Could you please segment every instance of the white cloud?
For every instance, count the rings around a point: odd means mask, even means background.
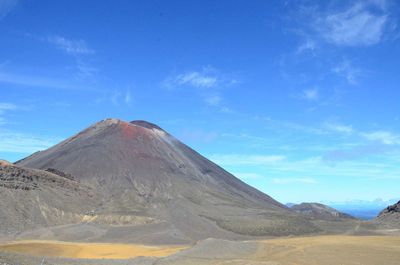
[[[166,78],[163,82],[163,86],[170,89],[181,87],[191,87],[199,89],[211,88],[215,88],[217,85],[222,83],[222,79],[220,75],[215,69],[209,67],[205,67],[198,71],[190,71]]]
[[[8,13],[12,11],[12,9],[14,9],[18,2],[18,0],[1,0],[0,3],[0,19],[4,18]]]
[[[99,72],[99,69],[89,63],[87,55],[91,55],[95,53],[95,51],[87,45],[86,41],[79,39],[70,39],[60,36],[50,36],[46,38],[39,38],[42,40],[50,43],[54,45],[57,49],[61,50],[67,54],[72,56],[75,60],[76,67],[77,73],[76,72],[77,77],[82,78],[91,78]]]
[[[302,91],[301,98],[312,101],[318,100],[319,98],[319,93],[318,89],[314,88],[312,89],[307,89]]]
[[[0,82],[16,85],[20,85],[25,86],[41,88],[47,88],[70,89],[81,89],[84,87],[88,87],[82,85],[69,83],[65,79],[59,78],[61,79],[56,79],[49,77],[44,76],[28,75],[16,73],[0,71]]]
[[[253,119],[258,122],[263,122],[263,124],[272,128],[279,128],[284,129],[285,133],[287,130],[294,131],[300,131],[306,133],[316,134],[318,135],[325,134],[326,132],[320,128],[315,126],[310,126],[302,124],[289,121],[275,119],[269,118],[271,117],[254,116]]]
[[[334,123],[327,122],[323,124],[323,127],[331,131],[332,131],[348,135],[349,136],[355,136],[360,137],[369,141],[378,142],[382,144],[389,145],[395,145],[400,144],[400,135],[389,131],[380,130],[368,132],[354,129],[352,126]],[[375,145],[372,147],[376,149]]]
[[[84,40],[75,40],[69,39],[59,36],[52,36],[47,38],[48,41],[53,44],[58,48],[71,55],[81,55],[92,54],[96,52],[90,48],[89,48]]]
[[[307,184],[316,184],[317,182],[315,179],[311,178],[273,178],[272,181],[275,184],[292,184],[296,183]]]
[[[235,113],[235,111],[228,107],[224,106],[223,106],[219,108],[220,112],[224,113],[228,113],[230,114]]]
[[[168,89],[175,91],[179,90],[179,88],[191,88],[202,100],[206,104],[210,106],[218,108],[222,112],[226,113],[230,113],[234,112],[224,103],[224,98],[222,94],[223,90],[231,86],[238,84],[239,82],[238,80],[227,76],[223,74],[219,71],[211,67],[204,67],[198,71],[190,71],[176,75],[168,77],[161,83],[162,86]]]
[[[210,156],[210,159],[216,163],[225,166],[234,165],[265,165],[282,161],[286,159],[286,157],[285,156],[277,155],[250,155],[232,154],[224,155],[218,154],[214,154]]]
[[[50,147],[60,140],[56,138],[51,138],[39,137],[23,133],[21,133],[0,129],[0,152],[23,153],[29,154],[41,150],[46,149]],[[8,111],[12,111],[24,109],[12,103],[4,102],[0,102],[0,125],[3,125],[7,123],[7,120],[2,116]]]
[[[182,87],[190,87],[204,90],[207,89],[213,88],[213,90],[238,84],[239,82],[238,80],[220,72],[220,71],[214,68],[208,66],[196,71],[189,71],[175,75],[167,77],[161,84],[165,87],[171,89]]]
[[[124,100],[126,104],[130,104],[131,102],[131,95],[130,90],[127,90],[125,96]]]
[[[387,21],[388,16],[381,7],[381,5],[368,1],[360,1],[355,3],[344,11],[338,12],[331,12],[324,16],[320,15],[316,21],[317,29],[325,40],[331,43],[341,46],[364,46],[373,45],[379,43],[382,39]],[[371,8],[380,9],[373,12]]]
[[[115,91],[111,96],[110,99],[111,103],[115,106],[118,106],[119,104],[119,98],[121,97],[121,93],[119,91]]]
[[[357,80],[359,76],[363,72],[358,68],[354,67],[351,62],[347,60],[343,60],[341,63],[332,68],[332,71],[337,74],[344,77],[348,82],[349,83],[354,85],[357,84]]]
[[[317,43],[314,40],[308,39],[300,45],[298,47],[296,51],[297,54],[302,53],[308,51],[314,52],[317,47]]]
[[[0,113],[1,115],[4,111],[11,110],[16,110],[18,108],[15,104],[4,102],[0,102]]]
[[[382,143],[388,145],[400,144],[400,135],[396,134],[386,131],[373,131],[375,132],[361,133],[359,134],[370,141],[377,141]]]
[[[205,97],[205,101],[208,105],[215,106],[219,106],[221,104],[222,98],[218,95],[212,95],[210,96],[206,98]]]
[[[82,60],[77,58],[76,62],[76,66],[78,71],[78,76],[86,78],[87,77],[91,77],[98,72],[99,72],[99,69],[90,65]]]
[[[250,179],[260,179],[265,178],[264,176],[259,174],[253,173],[235,172],[237,173],[231,173],[235,176],[241,179],[249,180]]]
[[[325,153],[322,158],[325,161],[332,164],[333,163],[355,160],[360,159],[371,156],[383,155],[389,152],[395,151],[397,148],[383,144],[374,144],[350,146],[352,147],[350,148],[331,150]]]
[[[347,47],[370,46],[378,44],[386,38],[396,29],[395,15],[390,13],[387,2],[384,0],[379,1],[369,0],[358,0],[354,1],[331,1],[327,4],[311,5],[295,5],[301,27],[294,32],[301,36],[306,40],[297,49],[297,53],[308,51],[313,52],[320,43],[324,42],[339,46]]]
[[[174,81],[177,85],[188,85],[199,88],[209,88],[213,87],[217,84],[218,80],[217,77],[198,72],[187,72],[189,73],[182,74],[177,76]]]
[[[354,131],[352,127],[352,126],[345,125],[341,124],[331,123],[325,123],[324,126],[326,128],[329,130],[336,132],[342,133],[349,134],[353,133]]]
[[[213,132],[214,131],[209,132],[197,129],[187,129],[185,130],[179,134],[179,138],[183,140],[185,143],[185,141],[192,142],[196,142],[207,143],[211,142],[217,138],[217,133]]]
[[[121,90],[114,90],[113,92],[107,93],[102,97],[96,99],[94,103],[98,104],[106,102],[111,102],[111,104],[117,107],[124,106],[128,106],[132,103],[132,98],[130,90],[123,91]]]
[[[20,108],[16,105],[12,103],[4,102],[0,102],[0,126],[6,124],[7,124],[7,120],[4,116],[7,111],[13,111],[18,109]]]

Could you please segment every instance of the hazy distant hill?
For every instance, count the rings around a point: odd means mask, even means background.
[[[303,203],[291,206],[291,209],[299,213],[303,214],[312,218],[315,219],[331,221],[343,220],[350,219],[355,219],[354,217],[348,214],[340,212],[337,210],[333,208],[323,204],[317,203]]]

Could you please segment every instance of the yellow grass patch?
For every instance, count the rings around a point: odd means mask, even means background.
[[[58,257],[71,258],[94,259],[126,259],[141,256],[161,257],[168,256],[186,248],[185,246],[149,246],[132,244],[104,243],[79,243],[52,241],[16,241],[0,245],[0,251],[20,253],[36,256],[45,257]]]

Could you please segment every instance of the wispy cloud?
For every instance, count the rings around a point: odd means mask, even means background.
[[[7,130],[0,128],[0,152],[23,153],[29,154],[37,151],[45,149],[55,144],[59,139],[55,138],[51,138],[39,137],[23,133],[16,132]],[[7,119],[4,117],[7,112],[11,111],[24,110],[24,108],[9,102],[0,102],[0,126],[8,123]]]
[[[311,178],[273,178],[272,181],[275,184],[293,184],[297,183],[306,184],[316,184],[317,182],[315,179]]]
[[[382,130],[365,132],[365,131],[353,129],[353,126],[327,122],[322,125],[323,127],[330,131],[340,134],[347,137],[352,137],[352,144],[345,148],[328,151],[323,155],[322,160],[329,162],[336,162],[353,160],[371,156],[381,155],[393,151],[399,150],[400,140],[400,135],[389,131]]]
[[[77,72],[77,77],[82,78],[92,78],[95,74],[99,72],[99,69],[90,64],[88,56],[95,54],[95,50],[89,47],[86,41],[82,39],[72,39],[57,35],[53,36],[50,36],[46,38],[40,38],[40,39],[49,43],[66,54],[74,58]]]
[[[255,173],[243,172],[233,172],[235,173],[231,173],[235,176],[239,178],[244,180],[257,179],[261,179],[266,178],[263,175]]]
[[[323,127],[327,128],[327,129],[332,131],[341,133],[350,134],[354,132],[352,126],[335,123],[327,122],[323,124]]]
[[[49,42],[55,45],[56,47],[70,55],[84,55],[96,53],[93,49],[89,48],[85,41],[81,39],[78,40],[68,39],[64,37],[58,36],[52,36],[47,38],[48,42]]]
[[[226,155],[218,154],[214,154],[210,156],[211,160],[218,164],[226,166],[229,165],[265,165],[282,161],[286,159],[286,157],[281,155],[253,155],[231,154],[224,154]]]
[[[83,87],[86,89],[91,89],[87,86],[83,86],[82,84],[75,84],[63,78],[56,79],[51,77],[35,75],[31,75],[11,72],[7,72],[0,69],[0,82],[15,85],[20,85],[29,87],[44,88],[68,89],[82,89]]]
[[[342,76],[347,80],[349,84],[353,84],[353,85],[357,84],[358,78],[362,73],[362,70],[356,67],[348,60],[344,60],[338,64],[334,67],[333,66],[332,71],[340,76]]]
[[[312,88],[314,89],[309,89],[303,90],[300,96],[300,98],[305,99],[311,101],[315,101],[319,99],[320,98],[319,91],[317,88]]]
[[[335,12],[330,12],[327,14],[318,14],[315,23],[317,30],[325,40],[336,45],[343,46],[367,46],[379,43],[382,39],[387,22],[388,16],[386,10],[382,8],[382,4],[377,4],[377,1],[357,1],[344,10]]]
[[[4,102],[0,102],[0,114],[4,113],[4,111],[11,110],[16,110],[18,108],[15,104],[11,103]]]
[[[218,136],[217,132],[211,131],[206,131],[198,129],[186,129],[179,133],[178,137],[184,141],[191,142],[209,143],[215,140]]]
[[[347,149],[339,150],[328,151],[323,155],[322,160],[327,162],[332,163],[354,160],[370,156],[374,156],[383,154],[396,149],[380,144],[371,144],[369,145],[362,145]]]
[[[0,20],[9,14],[16,6],[18,2],[18,0],[1,0],[0,3]]]
[[[226,104],[222,92],[227,88],[238,83],[237,79],[229,77],[213,67],[204,67],[200,70],[196,71],[189,71],[168,77],[161,82],[162,86],[172,91],[179,91],[179,89],[193,89],[194,92],[199,95],[203,102],[209,106],[216,107],[222,112],[233,112]]]
[[[375,45],[384,40],[386,36],[392,33],[395,23],[392,18],[391,12],[385,0],[379,1],[367,0],[363,1],[360,0],[356,1],[345,2],[337,1],[331,1],[317,2],[317,5],[296,5],[296,16],[301,27],[294,31],[306,40],[297,48],[297,53],[301,53],[305,51],[314,51],[316,47],[323,43],[327,43],[342,47],[370,46]]]
[[[0,102],[0,126],[8,123],[6,116],[6,113],[10,111],[15,111],[21,109],[23,109],[22,108],[12,103],[6,102]]]
[[[172,81],[177,85],[181,86],[186,85],[188,85],[199,88],[208,88],[215,87],[219,81],[217,77],[215,76],[210,75],[203,72],[202,73],[198,72],[189,72],[187,73],[181,74],[175,77],[176,78]]]
[[[106,91],[102,91],[104,92],[102,96],[95,99],[94,102],[96,104],[106,103],[110,103],[114,106],[117,107],[130,106],[132,102],[132,98],[131,91],[130,89],[125,90],[119,89],[118,90]]]
[[[317,46],[317,45],[316,41],[309,39],[307,39],[297,47],[296,53],[298,54],[303,53],[309,51],[312,53],[316,50]]]
[[[367,139],[371,141],[375,141],[380,142],[387,145],[396,145],[400,144],[400,135],[387,131],[375,131],[371,132],[361,132],[360,135]]]
[[[131,97],[131,93],[130,90],[127,90],[125,94],[124,100],[126,104],[130,104],[132,99]]]
[[[327,122],[323,124],[323,127],[327,129],[338,133],[350,135],[360,137],[366,140],[374,142],[378,142],[387,145],[400,145],[400,134],[384,130],[368,131],[357,130],[352,127],[353,126]]]
[[[317,135],[326,134],[325,130],[319,126],[315,125],[308,125],[290,121],[286,120],[282,120],[270,118],[271,117],[254,116],[253,119],[254,120],[258,122],[262,122],[265,126],[267,126],[271,128],[277,128],[281,130],[288,131],[288,130],[293,131],[298,131],[309,134],[315,134]]]
[[[27,134],[7,131],[0,131],[0,152],[23,153],[27,154],[46,149],[52,146],[61,139],[50,137],[48,138],[44,137],[40,137]]]
[[[190,87],[200,89],[215,88],[220,85],[224,85],[227,81],[223,78],[220,72],[214,68],[210,67],[204,67],[200,70],[194,71],[189,71],[172,76],[167,77],[162,83],[163,86],[170,89],[174,89],[182,87]]]
[[[84,61],[84,60],[77,58],[76,61],[76,67],[78,71],[78,76],[83,78],[92,77],[99,72],[99,70],[98,68],[91,65]]]
[[[221,104],[222,100],[222,98],[218,95],[210,95],[210,96],[205,98],[205,102],[210,105],[213,106],[219,106]]]

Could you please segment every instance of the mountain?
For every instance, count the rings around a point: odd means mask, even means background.
[[[317,203],[303,203],[295,205],[291,206],[292,207],[290,208],[296,212],[306,215],[313,219],[323,220],[330,221],[336,221],[350,219],[355,219],[354,217],[348,214],[340,212],[335,209],[323,204]]]
[[[297,204],[295,203],[285,203],[285,207],[286,206],[290,208],[295,205]]]
[[[83,238],[85,234],[90,235],[90,240],[103,241],[117,241],[166,242],[185,242],[212,237],[233,239],[253,236],[303,234],[316,232],[320,230],[307,218],[292,211],[269,196],[246,184],[199,154],[156,125],[145,121],[126,122],[116,119],[106,119],[95,124],[72,137],[44,151],[38,152],[16,163],[17,166],[42,170],[50,168],[74,177],[80,184],[93,190],[97,199],[95,206],[91,205],[91,216],[103,216],[105,221],[110,216],[118,216],[118,220],[152,220],[145,224],[119,224],[115,226],[106,226],[102,223],[48,228],[47,234],[51,235],[50,239],[65,239],[66,236]],[[86,205],[87,201],[82,201],[82,205]]]
[[[394,204],[387,207],[379,213],[379,214],[375,219],[375,221],[385,226],[392,227],[400,228],[400,201],[398,201],[398,202]]]

